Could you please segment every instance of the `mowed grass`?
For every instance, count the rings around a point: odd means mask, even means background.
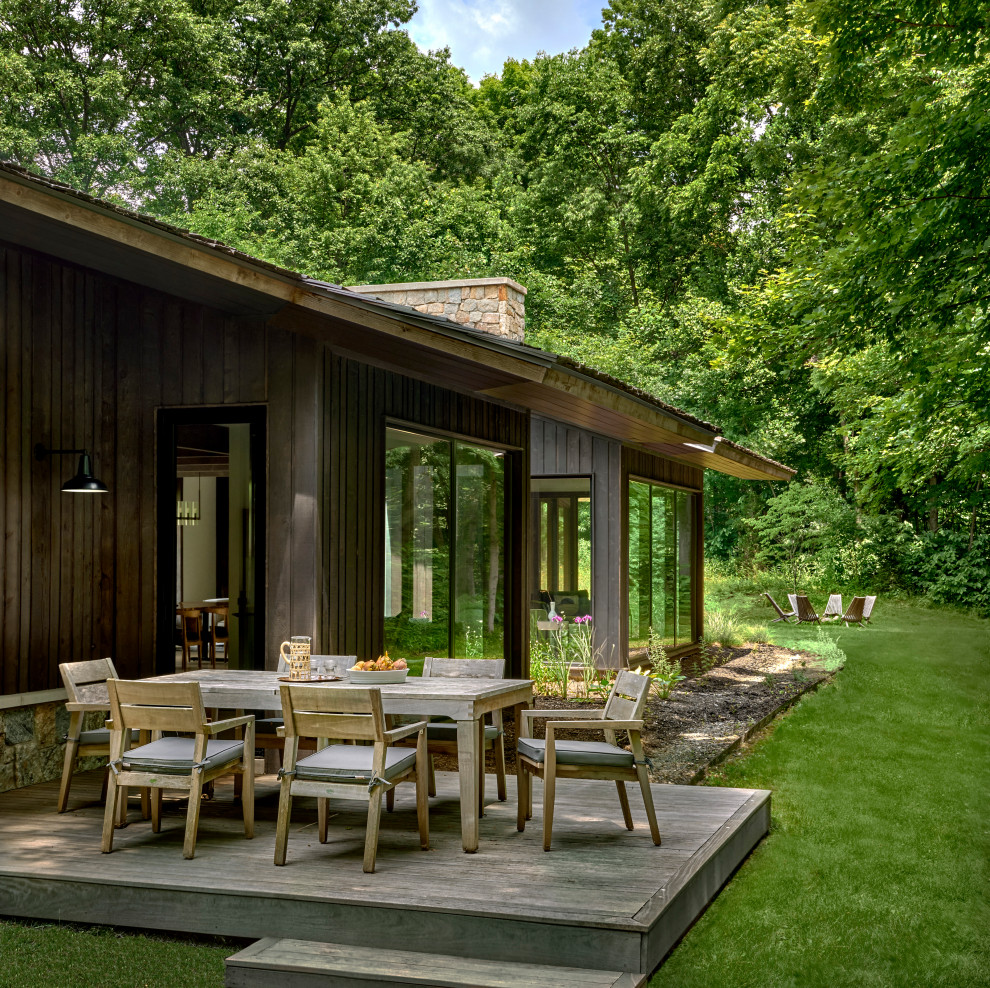
[[[990,680],[990,622],[956,614],[879,601],[872,628],[829,628],[849,658],[833,683],[806,697],[775,729],[708,784],[773,789],[772,830],[650,982],[651,988],[753,986],[970,986],[990,984],[990,910],[987,905],[990,810],[990,734],[987,709]],[[816,637],[813,629],[774,625],[776,637],[795,645]]]
[[[234,941],[198,941],[176,937],[145,935],[102,927],[88,928],[70,924],[15,922],[0,920],[0,987],[5,988],[171,988],[218,988],[224,984],[224,958],[238,951],[244,944]]]

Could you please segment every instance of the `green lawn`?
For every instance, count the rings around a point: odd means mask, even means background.
[[[990,623],[946,612],[881,602],[872,628],[830,628],[849,658],[834,683],[807,697],[746,755],[729,764],[710,784],[773,789],[772,830],[651,981],[651,988],[703,986],[965,986],[990,984],[990,910],[987,905],[988,815],[990,808],[990,737],[987,704],[990,663]],[[778,639],[814,639],[814,630],[776,625]]]
[[[40,922],[36,924],[0,921],[0,987],[5,988],[218,988],[224,983],[224,959],[241,948],[240,942],[203,941],[119,932],[109,928],[91,928]]]

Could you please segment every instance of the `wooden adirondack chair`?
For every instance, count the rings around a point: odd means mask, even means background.
[[[848,608],[841,618],[847,628],[851,622],[862,626],[864,619],[864,611],[866,598],[860,596],[852,599]]]
[[[779,616],[769,623],[777,623],[782,621],[786,623],[790,623],[789,619],[797,616],[793,606],[790,612],[784,612],[772,596],[768,593],[764,591],[764,595]]]
[[[843,607],[841,594],[831,594],[828,603],[821,617],[821,621],[826,621],[839,620],[843,613]]]
[[[798,595],[796,597],[798,619],[799,623],[805,622],[821,624],[821,619],[808,599],[806,595]]]
[[[866,596],[863,611],[863,622],[870,623],[871,614],[877,597],[875,596]]]

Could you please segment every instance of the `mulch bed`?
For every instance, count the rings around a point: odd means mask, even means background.
[[[666,701],[650,696],[645,716],[644,747],[652,763],[652,781],[683,784],[699,781],[711,765],[718,763],[760,727],[792,704],[797,698],[833,675],[820,667],[814,655],[772,645],[760,644],[722,650],[713,669],[680,683]],[[601,701],[538,695],[535,706],[545,709],[600,707]],[[505,746],[508,772],[515,773],[515,725],[509,721],[505,726]],[[575,731],[563,735],[584,740],[602,740],[601,732]],[[455,758],[437,758],[437,768],[456,770]],[[492,753],[488,753],[488,772],[493,771]],[[536,736],[543,736],[542,726],[537,721]]]

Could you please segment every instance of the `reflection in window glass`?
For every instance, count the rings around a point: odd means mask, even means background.
[[[639,481],[630,481],[628,495],[629,570],[628,595],[629,643],[630,651],[647,646],[651,629],[667,647],[693,641],[692,572],[692,557],[694,494]]]
[[[558,613],[565,613],[569,608],[575,615],[591,613],[592,559],[592,520],[589,477],[533,478],[534,529],[538,534],[538,557],[532,573],[533,588],[532,601],[533,606],[546,608],[551,600],[559,606]]]
[[[504,458],[501,452],[396,429],[386,430],[384,603],[385,643],[393,657],[415,658],[425,656],[504,657]]]

